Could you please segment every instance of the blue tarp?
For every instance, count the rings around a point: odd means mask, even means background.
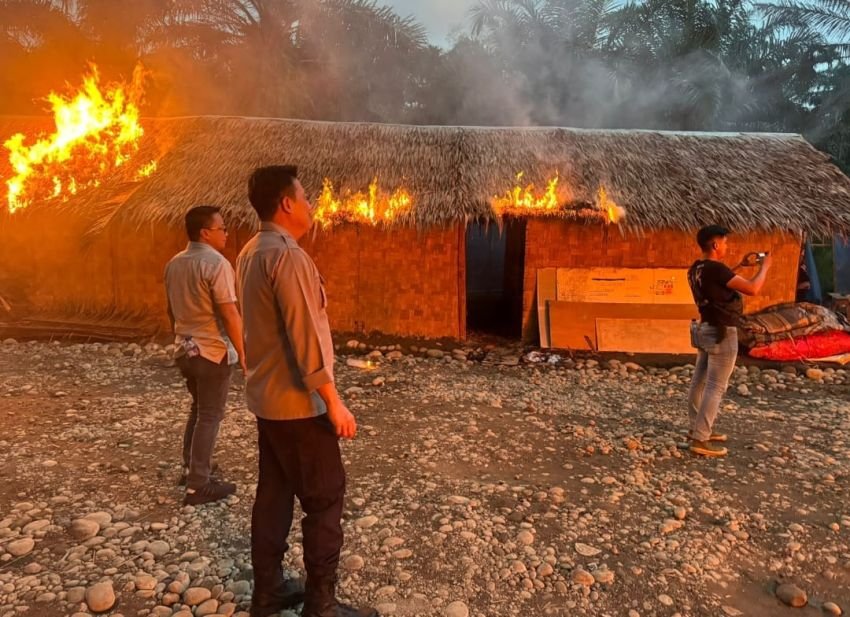
[[[823,295],[812,247],[811,242],[806,242],[804,248],[804,261],[807,273],[810,280],[810,286],[805,295],[805,301],[821,304],[823,299]]]
[[[842,239],[836,236],[833,242],[834,280],[834,289],[835,293],[845,295],[850,294],[850,241]]]

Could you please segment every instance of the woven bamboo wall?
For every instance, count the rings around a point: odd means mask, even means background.
[[[0,244],[0,261],[4,266],[0,279],[0,296],[18,299],[32,311],[45,315],[129,315],[158,325],[161,331],[168,331],[162,275],[166,262],[187,244],[183,230],[154,226],[146,229],[114,228],[86,243],[83,238],[91,220],[33,214],[4,225],[4,242]],[[326,281],[332,329],[339,331],[374,331],[405,336],[464,338],[465,334],[464,237],[458,227],[419,233],[410,229],[382,230],[357,226],[346,226],[305,239],[302,243],[315,260]],[[231,233],[225,255],[234,263],[238,251],[252,235],[252,231],[236,230]]]
[[[88,217],[67,212],[24,211],[13,215],[3,215],[2,227],[3,231],[0,247],[0,295],[8,295],[15,311],[37,311],[56,315],[78,312],[104,311],[104,307],[111,307],[114,297],[113,263],[110,244],[104,241],[87,247],[81,239],[91,222]]]
[[[523,339],[535,342],[539,337],[536,307],[536,273],[538,269],[550,267],[609,267],[642,268],[660,267],[687,268],[701,255],[693,233],[671,230],[648,232],[643,237],[633,236],[622,237],[617,226],[586,225],[556,220],[530,219],[527,224],[523,299]],[[729,236],[730,252],[726,260],[729,265],[737,264],[748,251],[771,251],[774,261],[762,294],[754,298],[745,298],[745,311],[752,312],[779,302],[794,301],[796,292],[797,273],[801,242],[799,236],[776,233],[749,233]],[[742,274],[756,271],[744,270]]]
[[[356,225],[345,225],[302,242],[305,250],[312,255],[326,281],[329,298],[329,315],[333,329],[344,331],[373,331],[406,336],[465,338],[464,235],[458,226],[421,233],[410,229],[394,229],[386,230]]]

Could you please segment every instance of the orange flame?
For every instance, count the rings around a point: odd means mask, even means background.
[[[513,213],[520,214],[537,214],[555,213],[569,198],[564,188],[559,188],[559,178],[558,173],[547,182],[546,190],[542,192],[537,191],[533,183],[529,183],[524,188],[519,185],[525,173],[521,172],[516,175],[517,185],[500,197],[493,197],[492,206],[497,216]]]
[[[135,69],[131,84],[109,84],[102,91],[96,66],[92,65],[90,73],[84,77],[81,89],[75,94],[67,97],[51,92],[48,96],[54,119],[55,131],[49,135],[40,135],[33,144],[25,144],[26,136],[20,133],[13,136],[4,143],[14,175],[6,181],[8,210],[13,213],[36,201],[61,198],[65,199],[83,189],[99,186],[103,176],[127,164],[138,151],[143,130],[139,122],[138,103],[141,97],[143,72],[140,66]],[[150,162],[137,171],[137,178],[145,177],[154,171],[156,162]]]
[[[380,190],[377,177],[370,184],[366,192],[359,191],[355,193],[348,191],[340,196],[335,194],[333,184],[327,178],[323,182],[323,189],[317,201],[313,217],[324,229],[338,222],[355,222],[372,224],[389,223],[410,212],[414,200],[406,189],[398,188],[391,193]]]
[[[609,198],[607,193],[604,187],[600,186],[597,195],[597,205],[605,214],[609,223],[617,223],[625,216],[626,212],[624,208],[617,205],[613,200]]]

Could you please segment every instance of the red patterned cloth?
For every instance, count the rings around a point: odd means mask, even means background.
[[[810,360],[838,355],[850,352],[850,333],[842,331],[828,332],[808,335],[776,341],[772,343],[752,348],[748,354],[752,357],[779,361]]]

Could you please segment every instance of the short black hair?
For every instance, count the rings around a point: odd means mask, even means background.
[[[208,205],[192,207],[185,215],[185,224],[186,232],[190,240],[196,242],[200,240],[201,230],[208,227],[213,223],[213,217],[220,212],[220,208]]]
[[[252,174],[248,183],[249,200],[261,221],[267,221],[272,219],[283,194],[287,193],[294,198],[294,185],[298,172],[297,166],[291,165],[278,165],[257,168]]]
[[[697,242],[701,249],[705,251],[709,250],[713,241],[718,238],[728,236],[731,232],[726,228],[719,225],[708,225],[699,230],[696,237]]]

